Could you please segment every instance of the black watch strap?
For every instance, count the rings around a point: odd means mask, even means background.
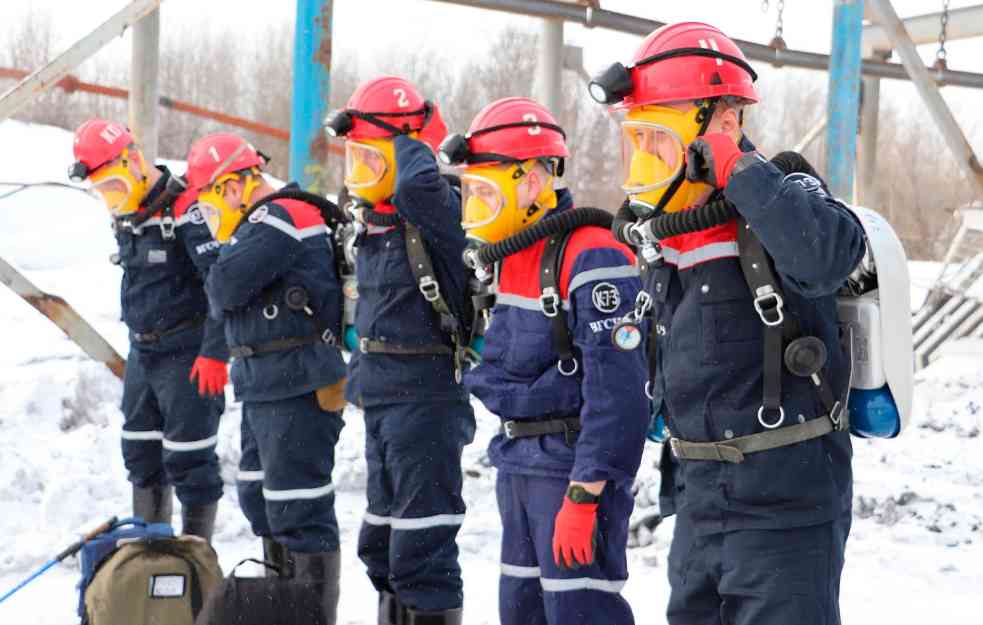
[[[590,493],[580,485],[570,485],[567,490],[566,497],[574,503],[583,504],[598,504],[601,498],[600,495],[594,495]]]

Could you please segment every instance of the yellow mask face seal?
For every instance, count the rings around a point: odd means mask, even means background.
[[[523,207],[519,205],[519,188],[536,163],[535,159],[518,164],[477,166],[468,168],[461,174],[462,196],[462,226],[468,237],[488,243],[496,243],[525,229],[539,221],[550,210],[556,207],[557,199],[553,186],[553,175],[548,176],[544,182],[543,189],[530,205]]]
[[[344,182],[350,193],[367,201],[374,205],[390,198],[394,192],[396,173],[393,139],[384,139],[367,139],[359,141],[350,140],[345,142],[345,173]]]
[[[147,169],[144,159],[140,156],[139,161],[141,174],[138,179],[130,170],[130,150],[126,147],[115,162],[99,168],[89,176],[90,189],[98,194],[106,205],[110,213],[115,217],[120,217],[134,213],[139,210],[141,202],[148,192]]]
[[[659,204],[667,190],[678,176],[684,175],[686,147],[699,136],[701,123],[697,120],[701,109],[695,106],[684,111],[662,106],[646,106],[630,111],[622,123],[622,136],[623,190],[634,199],[654,207]],[[696,205],[713,190],[707,185],[683,180],[664,208],[665,212],[675,212]]]
[[[218,178],[207,190],[200,193],[197,200],[198,207],[214,239],[221,243],[227,243],[238,226],[243,216],[243,212],[249,205],[250,199],[255,189],[259,187],[261,183],[260,175],[257,170],[245,176],[235,173],[226,174]],[[226,184],[232,180],[240,180],[243,185],[242,198],[239,207],[231,207],[225,198]]]

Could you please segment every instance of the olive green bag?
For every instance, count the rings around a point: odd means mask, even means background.
[[[205,541],[195,536],[183,536],[172,539],[141,539],[122,543],[119,549],[101,565],[85,592],[85,614],[82,625],[193,625],[195,619],[208,598],[222,583],[223,577],[214,549]]]

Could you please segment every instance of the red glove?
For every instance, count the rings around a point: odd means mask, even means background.
[[[686,178],[693,182],[703,182],[721,190],[726,187],[731,176],[754,163],[763,160],[756,152],[744,153],[730,136],[722,133],[710,133],[696,139],[687,147],[686,164]]]
[[[596,512],[599,504],[583,503],[575,503],[565,496],[563,504],[555,519],[553,541],[554,560],[559,567],[572,569],[590,565],[594,562],[594,554],[596,543]]]
[[[224,393],[224,388],[228,381],[228,374],[226,362],[203,356],[198,356],[195,360],[188,379],[193,382],[198,377],[198,388],[200,396],[213,395],[219,395]]]
[[[440,114],[438,106],[434,102],[432,114],[426,125],[418,132],[418,138],[429,146],[435,155],[441,143],[448,134],[448,130]]]

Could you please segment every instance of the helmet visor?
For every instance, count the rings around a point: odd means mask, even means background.
[[[348,140],[345,147],[345,184],[350,189],[357,189],[375,186],[384,178],[388,169],[388,163],[383,151],[373,146]]]
[[[650,122],[624,121],[622,125],[622,150],[623,178],[622,187],[625,192],[632,194],[656,190],[667,186],[683,168],[685,163],[685,146],[679,135],[671,128]]]
[[[461,188],[463,208],[462,217],[462,228],[467,230],[481,227],[495,221],[500,214],[505,204],[505,197],[499,185],[491,179],[471,174],[462,174],[461,179]]]

